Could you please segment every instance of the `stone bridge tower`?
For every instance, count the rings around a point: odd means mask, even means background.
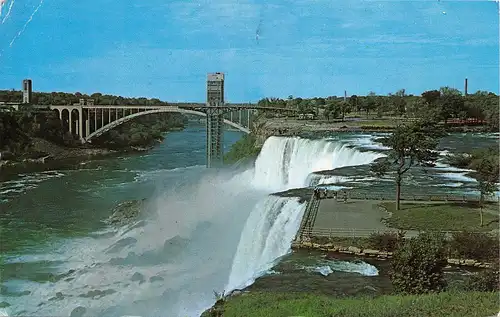
[[[206,114],[207,126],[207,167],[220,167],[223,163],[223,126],[224,122],[223,113],[223,109],[218,109],[218,107],[224,106],[224,73],[209,73],[207,77],[207,101],[206,106],[215,108],[207,108]]]

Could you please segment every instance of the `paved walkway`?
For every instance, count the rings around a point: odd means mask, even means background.
[[[389,216],[390,215],[377,205],[380,201],[367,200],[349,201],[346,203],[332,199],[322,199],[320,203],[318,212],[314,226],[314,228],[325,228],[368,229],[389,229],[381,221],[382,218]]]
[[[389,230],[396,231],[397,229],[387,227],[381,220],[391,215],[378,205],[383,201],[377,200],[365,200],[361,199],[357,200],[353,199],[349,200],[345,203],[340,198],[338,201],[334,199],[321,199],[315,221],[313,225],[311,235],[316,236],[359,237],[367,237],[373,232]],[[445,202],[404,201],[405,204],[411,203],[420,204],[445,204]],[[413,237],[418,235],[418,231],[414,230],[408,230],[405,237]],[[497,215],[499,211],[486,208],[483,211]]]
[[[321,199],[318,211],[316,216],[316,220],[313,226],[312,235],[322,236],[326,236],[330,235],[340,237],[367,237],[373,232],[390,230],[397,231],[397,229],[387,227],[381,220],[391,215],[378,205],[382,201],[378,200],[348,200],[346,203],[341,200],[329,199]],[[418,231],[407,230],[405,237],[413,237],[418,235]]]

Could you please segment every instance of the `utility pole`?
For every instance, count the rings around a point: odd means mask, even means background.
[[[469,79],[465,78],[465,87],[464,92],[465,90],[465,96],[469,95],[468,94],[468,80]]]

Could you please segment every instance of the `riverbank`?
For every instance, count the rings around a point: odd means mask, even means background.
[[[376,258],[380,260],[392,259],[393,252],[382,250],[377,250],[369,247],[371,243],[370,239],[366,238],[343,238],[331,237],[327,243],[319,242],[319,243],[312,241],[293,243],[291,248],[294,250],[313,250],[325,252],[331,255],[344,254],[358,256],[362,258]],[[448,258],[447,261],[450,266],[476,267],[477,268],[489,268],[493,267],[493,264],[488,262],[484,262],[472,259],[462,259]]]
[[[74,148],[61,146],[36,137],[33,141],[33,148],[40,154],[38,158],[27,158],[20,160],[0,160],[0,181],[5,181],[20,173],[33,172],[38,172],[53,169],[72,167],[76,168],[85,161],[117,156],[127,154],[141,153],[149,150],[155,146],[143,147],[131,147],[119,149],[112,149],[93,147],[78,147]]]
[[[59,145],[40,138],[32,138],[32,152],[38,154],[33,158],[24,158],[20,160],[0,160],[0,181],[8,180],[19,173],[38,172],[55,169],[66,168],[79,168],[80,164],[90,160],[95,160],[116,157],[122,155],[130,155],[137,154],[149,151],[158,145],[162,143],[164,139],[158,139],[152,144],[145,146],[132,146],[111,148],[88,145],[84,145],[77,147],[68,147]],[[164,133],[176,131],[182,131],[184,128],[173,128]]]
[[[484,317],[498,314],[498,292],[446,292],[438,294],[403,296],[387,295],[368,300],[364,298],[355,298],[341,299],[319,294],[262,292],[249,292],[220,301],[219,306],[214,309],[223,312],[224,317],[265,317],[282,316],[327,317],[348,317],[361,316],[372,317],[405,316],[448,317]],[[204,317],[223,315],[211,314],[207,312],[202,315]]]

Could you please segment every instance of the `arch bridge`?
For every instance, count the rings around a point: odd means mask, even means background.
[[[177,112],[182,114],[206,117],[207,123],[207,167],[213,167],[212,162],[222,163],[222,146],[217,146],[216,151],[208,151],[209,144],[222,144],[222,124],[214,124],[214,121],[220,121],[233,128],[249,134],[257,111],[292,112],[298,111],[293,109],[266,107],[259,107],[249,104],[237,104],[231,105],[211,103],[210,106],[203,104],[152,105],[95,105],[89,102],[85,104],[82,99],[79,105],[50,105],[50,109],[56,111],[66,130],[79,136],[82,143],[91,143],[93,139],[135,118],[146,115],[161,113]]]

